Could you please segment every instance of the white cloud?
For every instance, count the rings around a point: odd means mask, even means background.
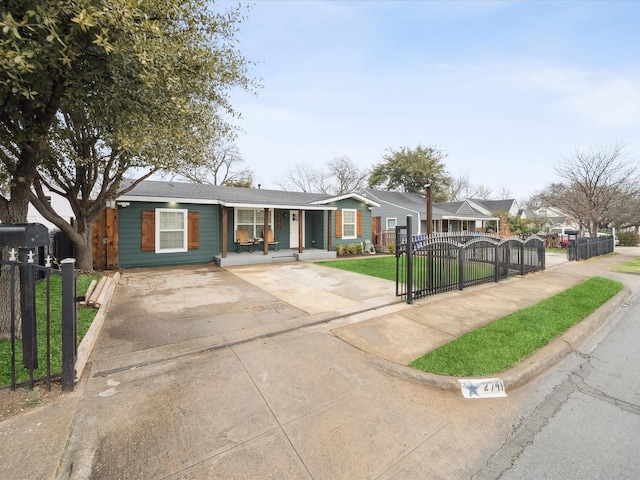
[[[634,82],[628,79],[620,78],[615,78],[598,85],[584,85],[568,98],[568,104],[593,121],[603,126],[616,127],[631,127],[640,125],[640,82]]]
[[[548,67],[540,65],[523,67],[511,75],[512,79],[519,84],[521,89],[532,91],[538,93],[547,93],[556,96],[555,104],[564,110],[574,114],[597,126],[608,127],[632,127],[640,125],[640,82],[629,78],[621,77],[608,77],[600,72]]]

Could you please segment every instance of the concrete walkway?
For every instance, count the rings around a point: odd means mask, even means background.
[[[507,385],[508,398],[477,401],[462,398],[456,379],[426,374],[405,367],[407,362],[455,336],[565,289],[595,274],[624,279],[607,268],[638,255],[638,249],[621,249],[615,257],[570,264],[549,256],[546,272],[417,301],[412,306],[397,302],[393,283],[303,262],[222,269],[214,266],[126,271],[115,293],[104,326],[78,389],[55,403],[0,424],[0,479],[55,478],[73,479],[136,478],[310,478],[317,479],[468,478],[485,464],[488,457],[500,446],[522,414],[532,411],[558,379],[554,376],[562,367],[550,368],[572,353],[624,299],[628,289],[589,319],[515,369],[500,375]]]

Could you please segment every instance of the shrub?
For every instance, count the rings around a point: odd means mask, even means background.
[[[394,254],[395,254],[396,246],[394,242],[390,242],[388,245],[388,249],[389,253]]]
[[[638,237],[636,233],[632,231],[620,231],[622,232],[617,232],[617,236],[619,240],[621,246],[638,246]]]
[[[338,256],[358,254],[362,254],[363,252],[362,244],[358,243],[356,244],[338,244],[336,247],[336,252]]]

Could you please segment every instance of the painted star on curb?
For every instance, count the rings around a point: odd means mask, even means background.
[[[469,396],[472,397],[475,395],[475,396],[479,397],[478,391],[479,385],[477,385],[472,383],[468,383],[465,385],[469,392]]]

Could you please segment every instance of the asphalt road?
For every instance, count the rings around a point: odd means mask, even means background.
[[[557,385],[531,416],[523,420],[512,436],[474,479],[528,480],[549,479],[640,479],[640,396],[640,350],[637,345],[640,334],[640,295],[637,288],[638,280],[628,276],[626,282],[636,286],[634,295],[609,323],[608,327],[581,349],[580,355],[571,359],[566,378]]]

